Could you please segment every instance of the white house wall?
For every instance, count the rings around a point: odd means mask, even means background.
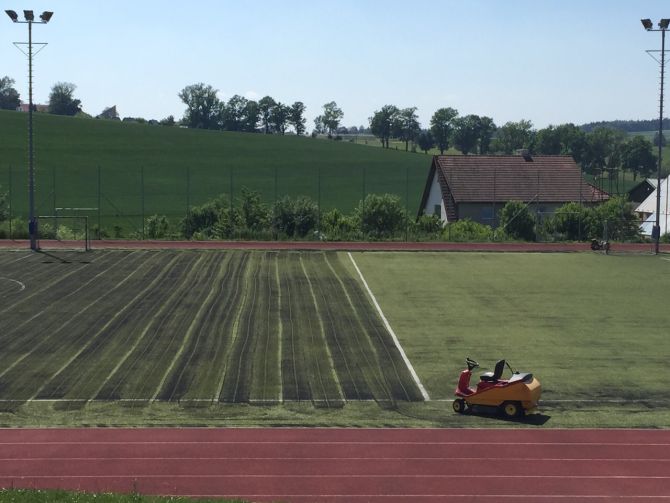
[[[446,211],[442,197],[441,187],[439,183],[437,169],[434,174],[426,204],[423,210],[426,215],[431,215],[435,214],[435,206],[440,205],[440,218],[443,222],[447,221]]]

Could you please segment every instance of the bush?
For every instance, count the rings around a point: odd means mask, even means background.
[[[405,224],[405,211],[398,196],[387,194],[382,195],[370,194],[362,201],[360,201],[358,206],[354,212],[354,216],[362,233],[375,238],[381,238],[390,237],[403,228]]]
[[[356,226],[353,218],[345,216],[337,209],[332,209],[332,210],[324,214],[321,219],[321,231],[325,238],[331,241],[337,241],[345,239],[352,239],[356,231]]]
[[[464,242],[472,242],[491,241],[494,232],[490,226],[473,221],[469,219],[463,219],[452,223],[447,224],[444,230],[443,235],[447,241]]]
[[[181,220],[180,227],[181,234],[188,239],[193,238],[195,233],[199,233],[202,236],[212,237],[214,231],[214,227],[217,223],[222,209],[230,207],[230,201],[223,194],[212,201],[207,202],[203,205],[190,208],[189,214]]]
[[[499,216],[500,220],[500,230],[507,236],[513,239],[519,239],[529,241],[535,240],[535,217],[529,210],[527,205],[520,201],[511,200],[507,202],[500,212]]]
[[[415,234],[434,237],[438,237],[441,233],[444,227],[443,223],[438,215],[433,214],[431,215],[422,214],[412,225],[412,230]]]
[[[617,196],[611,198],[607,201],[592,209],[589,216],[588,226],[589,238],[601,238],[605,236],[605,226],[607,226],[606,236],[608,240],[631,241],[639,241],[641,238],[640,221],[634,211],[634,205],[628,201],[626,197]]]
[[[570,240],[575,241],[588,235],[587,225],[590,220],[589,217],[590,209],[574,202],[570,202],[559,208],[551,218],[546,222],[546,230],[560,240]]]
[[[301,196],[294,200],[287,196],[275,202],[272,211],[272,227],[275,232],[282,233],[289,237],[303,237],[316,228],[318,220],[318,207],[312,200],[307,197]]]
[[[260,193],[256,191],[251,191],[243,186],[241,193],[241,209],[242,221],[246,229],[250,231],[262,231],[268,229],[270,217],[268,209],[261,201]]]
[[[6,221],[9,217],[9,213],[7,201],[7,194],[5,193],[0,192],[0,222],[2,222]]]
[[[235,232],[242,226],[242,218],[240,212],[235,208],[225,207],[220,210],[217,216],[217,220],[212,229],[212,237],[216,239],[231,239],[235,236]]]
[[[152,215],[146,219],[145,228],[146,237],[150,239],[164,239],[168,236],[169,222],[168,218],[164,215]]]

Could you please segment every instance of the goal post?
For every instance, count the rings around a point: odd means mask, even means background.
[[[88,216],[78,215],[43,215],[36,217],[36,227],[37,245],[38,249],[47,249],[51,247],[61,249],[83,249],[83,251],[91,251],[91,244],[88,221]]]

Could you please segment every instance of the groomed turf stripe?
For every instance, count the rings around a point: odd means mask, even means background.
[[[425,388],[421,382],[412,365],[405,353],[395,333],[389,323],[375,297],[368,285],[362,273],[354,259],[351,252],[347,252],[348,255],[362,282],[381,318],[387,330],[391,336],[400,354],[422,395],[425,401],[429,401],[430,398]]]

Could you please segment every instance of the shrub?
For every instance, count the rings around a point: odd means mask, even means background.
[[[181,233],[185,238],[189,239],[193,238],[195,233],[210,237],[212,236],[214,227],[218,220],[220,212],[225,208],[229,208],[231,202],[223,194],[212,201],[207,202],[203,205],[190,208],[189,214],[180,222],[180,229]]]
[[[272,226],[275,232],[282,233],[290,237],[296,236],[303,237],[316,228],[318,220],[318,207],[312,200],[307,197],[301,196],[294,200],[287,196],[275,202],[272,211]]]
[[[366,235],[376,238],[390,237],[404,227],[405,223],[405,211],[398,196],[387,194],[382,195],[370,194],[362,201],[360,201],[358,207],[354,210],[354,215],[361,231]]]
[[[2,222],[6,221],[9,217],[9,213],[7,201],[7,194],[5,193],[0,192],[0,222]]]
[[[242,221],[246,229],[250,231],[262,231],[267,229],[270,218],[268,209],[261,201],[260,193],[256,191],[251,191],[243,186],[241,193],[241,209]]]
[[[500,230],[507,236],[513,239],[520,239],[532,242],[535,238],[535,217],[529,210],[527,205],[520,201],[511,200],[507,202],[500,212]]]
[[[640,221],[634,211],[634,205],[628,201],[626,197],[617,196],[611,198],[607,201],[595,207],[591,210],[588,229],[589,234],[589,238],[600,238],[605,236],[605,226],[607,226],[606,238],[611,240],[615,239],[623,241],[630,240],[641,240]]]
[[[152,239],[163,239],[167,237],[168,233],[169,226],[169,222],[168,218],[164,215],[155,215],[157,214],[151,216],[146,219],[145,227],[145,231],[147,238]]]
[[[234,237],[235,233],[242,225],[242,219],[239,210],[235,208],[225,207],[220,210],[217,216],[217,220],[212,229],[212,237],[216,239],[230,239]]]
[[[560,239],[569,240],[577,240],[587,235],[587,225],[589,221],[589,215],[590,209],[575,202],[570,202],[559,208],[551,218],[546,222],[546,230]]]
[[[356,225],[352,218],[344,215],[337,209],[332,209],[332,210],[322,215],[321,222],[321,231],[326,239],[333,241],[352,238],[356,230]]]
[[[491,240],[494,232],[490,226],[473,221],[469,219],[463,219],[452,223],[447,224],[444,230],[443,235],[447,241],[464,242],[478,242]]]
[[[440,235],[444,227],[443,223],[438,215],[433,214],[431,215],[422,214],[412,225],[413,233],[431,236],[436,236]]]

